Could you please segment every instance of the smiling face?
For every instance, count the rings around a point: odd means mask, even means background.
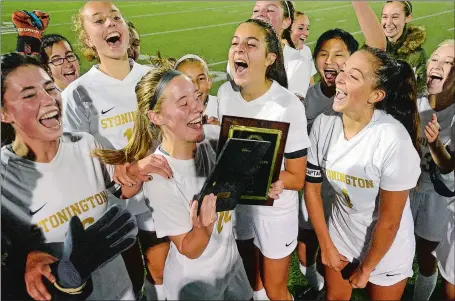
[[[291,33],[291,38],[294,44],[296,49],[302,49],[304,45],[304,44],[308,37],[310,32],[310,22],[309,18],[305,15],[298,15],[300,16],[296,17],[293,23]]]
[[[290,26],[291,22],[291,18],[285,18],[283,9],[279,1],[256,1],[251,18],[254,19],[260,19],[270,23],[273,27],[280,37],[282,31]]]
[[[262,81],[262,84],[265,80],[267,67],[273,64],[276,58],[276,54],[272,53],[267,53],[267,48],[264,31],[257,25],[253,23],[242,23],[237,29],[234,35],[229,53],[229,63],[232,76],[236,85],[244,88],[248,86]]]
[[[354,53],[346,62],[336,79],[336,94],[334,99],[333,108],[335,111],[343,113],[350,112],[361,112],[376,102],[381,100],[383,96],[380,91],[375,89],[375,80],[374,69],[372,65],[373,56],[365,51],[360,50]]]
[[[316,67],[318,71],[321,76],[321,80],[326,87],[334,87],[336,78],[339,73],[341,68],[350,56],[350,54],[346,45],[342,40],[337,38],[333,38],[325,42],[318,53],[316,59]]]
[[[149,117],[152,122],[160,126],[166,138],[178,143],[196,143],[204,140],[204,133],[202,123],[203,104],[201,100],[197,98],[195,88],[191,80],[186,76],[181,75],[174,78],[168,83],[162,95],[163,99],[159,113],[154,114],[149,112]]]
[[[77,58],[73,52],[69,44],[65,41],[60,41],[55,43],[50,47],[46,48],[46,52],[49,58],[49,63],[48,65],[50,69],[56,85],[62,90],[66,88],[70,83],[79,77],[79,62]],[[58,65],[60,60],[65,57],[62,65]],[[70,60],[71,62],[67,61]]]
[[[82,10],[83,21],[83,25],[87,38],[85,42],[89,47],[95,48],[101,60],[104,57],[114,59],[123,59],[127,58],[127,51],[129,47],[129,36],[128,27],[118,9],[112,4],[108,2],[101,2],[95,1],[93,2],[88,2]]]
[[[449,44],[440,46],[432,55],[428,62],[427,69],[427,86],[428,94],[433,95],[438,94],[442,92],[447,89],[451,89],[455,84],[454,78],[455,76],[454,60],[455,54],[455,46]]]
[[[403,33],[405,25],[413,18],[410,16],[406,17],[403,5],[405,5],[399,1],[392,2],[386,3],[382,11],[381,24],[383,28],[384,33],[389,40],[395,42],[400,38]]]
[[[200,101],[205,102],[209,94],[209,89],[210,91],[212,85],[212,81],[209,77],[204,67],[201,62],[190,61],[178,64],[177,70],[188,76],[191,80],[196,90],[197,96]]]
[[[43,69],[36,66],[29,65],[20,67],[15,70],[8,75],[5,81],[4,102],[4,108],[2,108],[2,122],[11,123],[16,131],[16,136],[20,136],[25,141],[31,140],[45,142],[56,141],[62,134],[61,111],[61,99],[59,91],[50,77]]]

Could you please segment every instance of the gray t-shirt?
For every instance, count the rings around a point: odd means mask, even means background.
[[[321,87],[321,83],[319,82],[309,88],[306,96],[304,101],[305,111],[307,119],[308,134],[310,131],[313,123],[317,116],[319,116],[321,113],[333,111],[332,109],[333,101],[334,97],[329,98],[325,96],[322,92]]]

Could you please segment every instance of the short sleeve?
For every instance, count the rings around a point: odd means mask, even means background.
[[[63,111],[63,126],[65,131],[70,132],[75,132],[77,131],[90,133],[90,106],[91,100],[86,89],[81,85],[75,87],[71,85],[62,92],[62,100],[64,108]]]
[[[375,160],[382,160],[381,174],[380,179],[380,188],[384,190],[393,191],[401,191],[411,189],[415,187],[419,178],[421,172],[420,167],[420,158],[408,134],[403,128],[402,132],[395,135],[389,135],[395,129],[389,129],[388,139],[391,143],[381,143],[380,146],[379,156],[383,156],[383,159],[377,158]]]
[[[305,98],[310,85],[311,71],[311,63],[308,59],[301,57],[297,66],[291,78],[288,78],[288,88],[291,92],[299,95]]]
[[[311,76],[313,76],[317,74],[317,70],[316,68],[313,60],[311,60]]]
[[[310,144],[308,151],[307,160],[306,181],[312,183],[322,183],[323,178],[321,169],[318,160],[318,135],[317,131],[319,128],[321,118],[320,117],[315,120],[314,125],[312,128],[309,136]]]
[[[167,236],[174,236],[183,234],[191,231],[192,227],[190,219],[190,210],[189,201],[183,199],[183,196],[179,197],[174,179],[165,179],[158,175],[154,175],[153,181],[144,184],[144,191],[145,195],[149,200],[157,235],[159,238]]]
[[[291,123],[290,124],[285,150],[285,157],[289,159],[293,159],[304,156],[293,156],[292,154],[298,153],[304,151],[310,146],[310,142],[308,137],[307,128],[307,122],[304,105],[298,100],[296,96],[292,96],[296,98],[294,99],[286,109],[285,116],[283,121]]]

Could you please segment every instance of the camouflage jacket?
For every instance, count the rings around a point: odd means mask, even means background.
[[[425,27],[409,25],[408,23],[402,35],[397,42],[394,43],[387,40],[387,52],[391,54],[398,59],[404,60],[409,63],[414,70],[417,80],[417,87],[418,93],[424,92],[426,88],[426,68],[427,58],[423,45],[426,39],[426,32]]]

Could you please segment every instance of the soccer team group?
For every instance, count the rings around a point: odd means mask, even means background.
[[[310,31],[310,17],[296,10],[292,1],[258,1],[252,4],[252,17],[236,27],[228,53],[228,81],[219,88],[217,96],[208,95],[212,85],[207,64],[199,55],[189,54],[174,59],[159,55],[146,65],[137,63],[140,52],[140,34],[112,2],[86,2],[72,20],[82,58],[76,55],[69,40],[58,34],[43,35],[50,16],[42,11],[15,11],[12,18],[18,32],[17,52],[1,55],[1,89],[2,299],[137,300],[144,292],[146,300],[294,300],[287,286],[292,252],[297,250],[301,271],[313,290],[324,292],[327,300],[350,300],[353,288],[366,288],[370,300],[400,300],[408,279],[413,276],[413,261],[416,256],[418,267],[413,299],[429,300],[440,272],[444,298],[455,301],[455,182],[454,177],[455,97],[454,40],[443,41],[428,58],[424,52],[425,28],[411,25],[413,6],[409,1],[385,1],[379,19],[366,1],[351,2],[366,41],[362,48],[351,34],[341,29],[329,29],[318,38],[313,53],[305,43]],[[216,195],[205,195],[202,202],[193,201],[216,163],[215,147],[224,115],[290,123],[279,179],[271,185],[267,196],[275,200],[273,206],[238,205],[233,211],[216,212]],[[80,75],[80,59],[95,63],[88,72]],[[317,72],[321,81],[313,81]]]

